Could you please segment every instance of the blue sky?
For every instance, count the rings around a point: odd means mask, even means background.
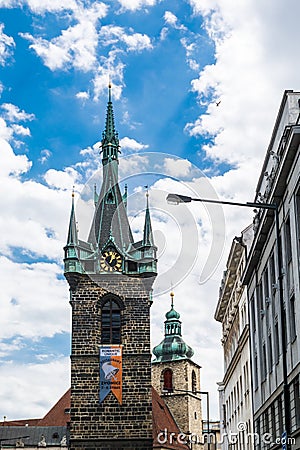
[[[175,211],[165,204],[166,193],[173,191],[239,201],[252,200],[283,90],[299,88],[299,63],[296,57],[300,31],[296,21],[300,7],[296,0],[291,0],[289,9],[282,0],[274,0],[270,9],[269,0],[237,2],[233,0],[118,0],[114,1],[54,0],[0,0],[0,190],[0,269],[1,292],[0,345],[0,418],[5,415],[9,419],[44,415],[69,385],[70,315],[67,286],[62,275],[62,250],[66,237],[72,187],[75,186],[80,232],[85,239],[92,209],[78,198],[82,190],[88,193],[95,180],[99,188],[101,176],[98,146],[104,126],[108,80],[111,76],[116,123],[121,141],[123,158],[120,164],[120,181],[130,180],[130,220],[137,237],[141,230],[145,204],[144,185],[149,183],[153,224],[160,255],[159,272],[152,311],[152,342],[155,346],[162,338],[164,314],[169,306],[169,291],[172,284],[175,291],[175,304],[182,316],[184,338],[195,350],[195,361],[202,366],[202,389],[212,391],[212,411],[217,416],[216,382],[222,380],[222,356],[220,326],[213,320],[221,277],[231,239],[251,222],[251,212],[205,208],[197,205]],[[36,397],[31,394],[34,382]]]

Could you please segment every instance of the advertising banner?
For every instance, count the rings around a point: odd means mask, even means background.
[[[100,348],[100,391],[99,402],[102,403],[109,393],[112,392],[120,404],[122,404],[122,346],[118,345],[101,345]]]

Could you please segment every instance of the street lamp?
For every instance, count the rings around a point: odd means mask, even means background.
[[[162,393],[170,394],[174,392],[180,392],[188,394],[190,393],[195,395],[198,394],[202,395],[206,395],[206,408],[207,428],[207,441],[208,445],[207,449],[210,450],[210,414],[209,403],[210,405],[209,398],[209,393],[208,391],[188,390],[184,390],[175,388],[171,388],[169,389],[163,389]],[[202,434],[203,432],[203,426],[202,427]],[[202,423],[203,425],[203,420],[202,419]]]
[[[290,407],[287,368],[286,345],[287,345],[285,333],[285,323],[284,319],[285,311],[284,307],[283,288],[282,257],[282,252],[280,234],[278,205],[274,203],[269,203],[247,202],[246,203],[225,201],[211,199],[195,198],[178,194],[174,194],[170,193],[166,199],[169,204],[178,205],[181,203],[188,203],[195,201],[206,203],[246,207],[269,210],[274,211],[275,223],[276,244],[277,262],[277,269],[279,285],[280,320],[281,328],[282,359],[283,373],[283,386],[284,408],[285,418],[284,422],[285,428],[281,436],[286,436],[286,449],[290,450],[290,433],[291,429],[290,424]]]

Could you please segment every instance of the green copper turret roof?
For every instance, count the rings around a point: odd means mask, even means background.
[[[157,363],[161,362],[181,360],[185,359],[189,359],[193,356],[194,352],[192,348],[185,343],[182,338],[181,331],[181,326],[180,315],[174,308],[174,295],[171,291],[171,309],[166,313],[165,330],[165,336],[162,342],[153,349],[153,353],[155,357],[152,363]]]
[[[113,160],[118,160],[118,154],[120,151],[119,139],[118,134],[115,130],[114,115],[113,110],[113,106],[111,98],[111,84],[109,84],[109,96],[108,100],[106,118],[105,129],[102,134],[102,142],[101,140],[102,154],[103,152],[102,159],[103,165]]]

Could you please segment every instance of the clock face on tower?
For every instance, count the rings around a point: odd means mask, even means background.
[[[122,258],[120,254],[113,250],[108,250],[103,252],[102,256],[100,261],[101,269],[107,272],[111,272],[120,271],[122,267]]]

